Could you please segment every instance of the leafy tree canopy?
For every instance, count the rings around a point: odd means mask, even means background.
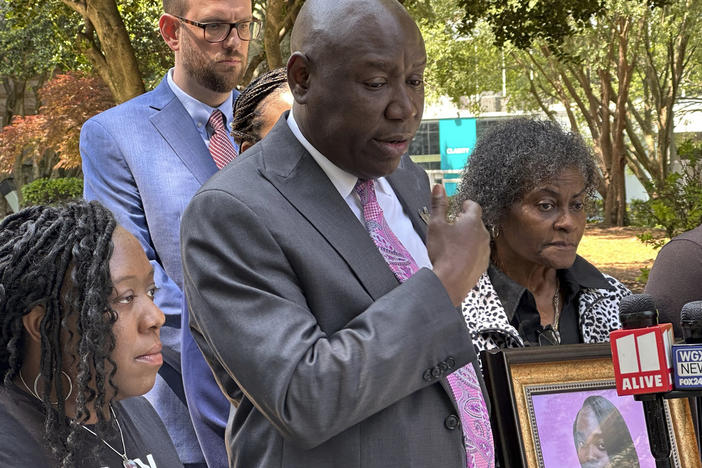
[[[484,19],[491,27],[495,37],[495,43],[501,46],[508,42],[521,49],[527,49],[535,39],[540,38],[553,45],[557,45],[577,30],[588,26],[593,18],[605,10],[605,0],[499,0],[457,0],[458,4],[465,12],[461,20],[460,29],[467,33],[473,30]],[[651,8],[668,4],[671,0],[642,0]]]
[[[52,2],[40,2],[36,4],[34,13],[31,17],[24,12],[18,11],[11,1],[0,0],[0,59],[0,75],[13,77],[25,80],[58,68],[65,69],[76,69],[86,62],[76,56],[71,39],[79,28],[79,22],[66,7],[60,4],[51,5]]]

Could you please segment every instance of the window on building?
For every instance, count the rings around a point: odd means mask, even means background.
[[[505,121],[505,118],[496,118],[492,119],[478,118],[476,122],[476,133],[478,140],[481,135],[488,131],[492,129],[496,126]]]
[[[428,120],[426,121],[422,121],[416,134],[410,145],[409,152],[410,156],[419,155],[436,155],[440,154],[439,132],[439,125],[437,120]]]

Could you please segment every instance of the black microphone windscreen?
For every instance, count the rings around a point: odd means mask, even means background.
[[[656,308],[654,300],[652,296],[647,294],[631,294],[621,299],[619,306],[620,314],[628,314],[633,312],[637,312],[651,310],[655,310]]]
[[[686,344],[697,344],[702,343],[702,301],[693,301],[685,304],[681,310],[680,319],[680,325],[683,339]]]
[[[656,325],[658,324],[658,314],[653,297],[647,294],[633,294],[623,298],[620,302],[619,306],[620,314],[620,319],[623,329],[643,328]]]
[[[694,301],[685,304],[682,309],[680,317],[681,321],[686,321],[693,322],[702,321],[702,301]]]

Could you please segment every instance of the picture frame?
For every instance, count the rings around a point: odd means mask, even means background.
[[[586,462],[587,458],[636,456],[642,468],[655,467],[655,461],[650,452],[642,404],[631,396],[617,396],[615,388],[610,343],[602,343],[502,349],[489,350],[481,353],[485,381],[491,404],[491,422],[495,443],[497,460],[502,468],[545,468],[591,466],[598,465],[595,461]],[[671,440],[673,466],[681,468],[702,468],[689,404],[687,398],[665,400],[666,414]],[[613,419],[625,425],[614,431],[605,424],[589,424],[597,414],[602,414],[602,408],[608,408],[616,418],[607,418],[608,425]],[[631,437],[623,435],[620,452],[601,455],[606,446],[610,453],[615,437],[628,432]],[[589,426],[600,428],[598,432],[587,433]],[[596,445],[597,436],[602,440],[599,452]],[[633,466],[625,462],[618,466]]]

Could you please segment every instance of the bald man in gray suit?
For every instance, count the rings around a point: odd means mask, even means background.
[[[228,399],[238,408],[227,426],[230,467],[466,468],[467,458],[457,405],[446,377],[467,364],[477,370],[476,353],[457,307],[488,265],[489,245],[479,206],[467,201],[453,225],[446,221],[447,198],[439,185],[431,193],[427,176],[405,153],[421,119],[424,99],[423,76],[426,59],[423,41],[414,21],[396,0],[308,0],[299,15],[292,34],[292,55],[288,63],[289,84],[295,99],[292,111],[284,114],[268,136],[207,182],[189,204],[182,221],[182,253],[192,332]],[[475,379],[480,401],[482,384]]]

